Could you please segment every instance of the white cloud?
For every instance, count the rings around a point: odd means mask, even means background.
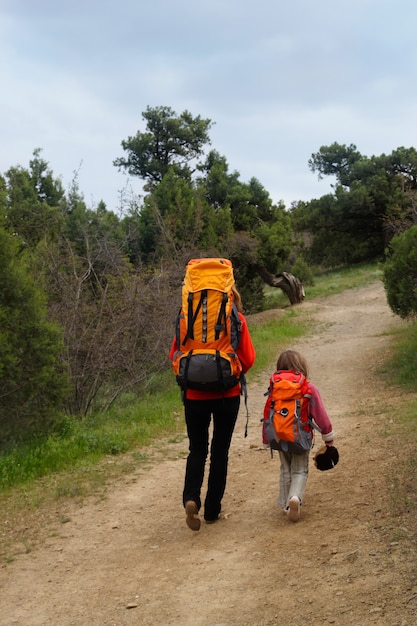
[[[336,142],[356,145],[364,155],[388,153],[400,146],[417,146],[417,133],[414,122],[417,100],[417,86],[414,80],[417,46],[415,32],[417,6],[413,0],[354,0],[346,2],[300,0],[285,4],[271,0],[233,0],[198,3],[187,0],[95,1],[3,0],[0,10],[0,132],[2,139],[0,173],[17,164],[26,166],[34,148],[41,147],[55,174],[61,175],[66,185],[82,161],[79,182],[87,201],[105,200],[110,208],[117,208],[118,192],[127,180],[111,163],[122,154],[121,141],[144,127],[140,116],[147,106],[169,105],[179,113],[185,109],[216,122],[211,133],[213,147],[226,157],[231,171],[238,170],[243,181],[256,176],[276,201],[306,200],[328,193],[331,181],[320,181],[308,168],[308,158],[322,146]],[[133,181],[137,189],[141,181]]]

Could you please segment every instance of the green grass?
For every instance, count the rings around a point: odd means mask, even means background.
[[[83,473],[86,466],[93,466],[106,456],[115,456],[133,449],[147,446],[160,434],[174,433],[182,427],[181,404],[178,389],[172,380],[170,372],[161,378],[161,392],[147,394],[138,400],[125,397],[123,403],[104,414],[94,415],[83,421],[72,418],[67,419],[60,435],[54,435],[22,444],[0,455],[0,489],[10,488],[15,485],[26,483],[51,474],[65,471],[70,468],[73,473],[77,468]]]
[[[22,444],[0,455],[0,489],[6,489],[20,484],[24,484],[49,475],[71,469],[72,475],[78,471],[85,474],[86,467],[93,466],[106,457],[112,457],[146,447],[161,435],[168,436],[173,440],[184,431],[183,409],[179,389],[170,370],[160,377],[159,389],[138,399],[133,397],[125,396],[121,402],[106,413],[93,415],[83,421],[67,418],[62,426],[60,435],[54,435]],[[287,310],[279,319],[269,321],[264,324],[250,326],[251,334],[257,349],[257,358],[255,367],[249,373],[249,380],[275,360],[278,353],[290,341],[306,332],[306,326],[299,321],[297,314]],[[61,487],[58,495],[80,495],[80,487],[71,479],[68,484]],[[137,462],[145,460],[147,455],[134,457]]]
[[[288,309],[275,319],[271,319],[259,325],[248,323],[253,343],[256,348],[256,361],[254,367],[249,371],[248,380],[262,372],[277,360],[278,354],[290,344],[292,340],[298,338],[308,332],[308,326],[301,318],[296,311]]]
[[[392,348],[385,361],[379,369],[382,383],[392,387],[392,399],[391,416],[386,425],[389,437],[392,442],[392,455],[395,460],[390,473],[386,478],[388,492],[391,499],[391,508],[394,518],[392,525],[392,541],[411,540],[415,544],[417,540],[416,522],[417,508],[417,464],[415,452],[417,441],[417,358],[417,324],[410,322],[395,329],[392,333]]]
[[[346,290],[361,287],[377,280],[382,280],[383,272],[382,268],[377,263],[367,264],[359,264],[355,266],[346,267],[334,272],[326,272],[320,275],[313,286],[306,287],[306,298],[314,298],[326,296],[332,294],[336,294]]]
[[[18,485],[29,487],[36,481],[49,476],[60,475],[70,472],[70,479],[62,479],[56,494],[64,493],[77,495],[83,492],[86,477],[94,482],[100,482],[103,476],[93,469],[105,459],[109,459],[128,454],[130,464],[137,465],[147,461],[146,447],[162,435],[171,437],[173,441],[184,436],[183,409],[178,388],[170,370],[161,376],[156,390],[138,399],[128,396],[106,413],[94,415],[82,421],[68,418],[63,426],[61,434],[33,441],[2,452],[0,456],[0,491],[8,490]],[[271,367],[280,352],[310,329],[301,308],[289,307],[287,302],[276,315],[264,322],[248,321],[257,354],[256,364],[248,374],[249,382]],[[372,282],[380,278],[381,273],[376,263],[343,269],[337,272],[323,274],[317,277],[315,285],[307,291],[307,298],[319,297]],[[396,370],[397,382],[409,389],[417,389],[417,366],[415,362],[417,335],[413,326],[406,326],[398,337],[398,347],[393,358],[397,365]]]
[[[377,280],[382,280],[383,271],[379,264],[375,263],[365,263],[341,268],[336,271],[319,272],[315,274],[314,285],[309,286],[305,286],[305,300],[310,300],[334,294],[340,293],[345,290],[363,286]],[[273,308],[289,307],[289,302],[287,297],[280,289],[269,287],[266,290],[266,306],[268,309]]]
[[[395,344],[395,351],[391,358],[387,359],[381,371],[391,376],[396,384],[401,386],[408,391],[417,391],[417,325],[412,322],[396,329]]]
[[[128,395],[108,412],[91,416],[83,421],[68,418],[63,425],[60,436],[53,436],[21,445],[0,454],[0,509],[12,532],[4,536],[0,544],[0,558],[6,563],[14,559],[14,541],[24,542],[26,551],[30,551],[36,539],[36,529],[45,525],[46,518],[51,519],[58,513],[60,522],[64,524],[71,520],[61,508],[69,499],[82,503],[85,497],[93,495],[99,501],[106,496],[107,486],[122,477],[126,480],[135,480],[135,471],[153,461],[155,454],[166,456],[169,452],[164,442],[184,442],[183,448],[174,453],[187,455],[187,444],[180,393],[170,369],[161,376],[157,389],[138,399]],[[417,511],[417,462],[415,458],[415,449],[417,442],[417,401],[413,395],[417,390],[417,325],[405,324],[391,333],[393,344],[380,371],[381,385],[394,384],[399,389],[404,389],[404,401],[395,407],[392,417],[381,435],[393,441],[393,452],[396,456],[396,464],[388,479],[387,490],[392,496],[391,506],[393,513],[392,537],[396,537],[399,531],[395,521]],[[279,311],[262,316],[249,316],[248,322],[257,353],[256,363],[248,375],[249,382],[264,375],[280,352],[312,329],[302,307],[290,307],[286,301]],[[317,276],[315,286],[308,289],[307,298],[319,297],[370,283],[380,278],[381,273],[377,265],[363,265]],[[30,515],[32,532],[21,533],[22,519]],[[410,517],[403,524],[414,523]],[[163,439],[159,446],[159,437],[162,433]]]

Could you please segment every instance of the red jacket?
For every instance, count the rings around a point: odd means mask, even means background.
[[[239,317],[242,323],[241,328],[240,341],[236,352],[242,366],[244,374],[252,367],[255,361],[256,354],[250,335],[246,321],[243,314],[239,313]],[[186,399],[196,400],[217,399],[215,398],[233,397],[241,394],[240,383],[233,388],[219,392],[212,392],[187,389],[186,394]],[[169,355],[170,360],[172,361],[174,354],[177,349],[177,345],[176,338],[174,337]]]

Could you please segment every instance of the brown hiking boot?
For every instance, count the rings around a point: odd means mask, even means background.
[[[201,522],[198,516],[198,508],[196,502],[192,501],[187,501],[185,504],[186,519],[186,523],[189,528],[194,531],[198,531],[200,528]]]

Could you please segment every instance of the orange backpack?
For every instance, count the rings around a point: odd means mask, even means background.
[[[232,264],[228,259],[218,258],[192,259],[187,265],[182,290],[182,306],[176,322],[176,336],[177,350],[174,355],[172,365],[178,383],[183,390],[187,388],[210,391],[220,391],[228,389],[238,384],[243,375],[242,367],[236,352],[239,343],[241,325],[233,294],[234,277]]]
[[[267,393],[268,397],[264,411],[265,433],[272,452],[273,449],[296,453],[302,453],[311,449],[313,441],[313,428],[320,430],[309,415],[309,409],[311,398],[311,391],[306,377],[300,372],[282,370],[276,372],[272,375]]]

